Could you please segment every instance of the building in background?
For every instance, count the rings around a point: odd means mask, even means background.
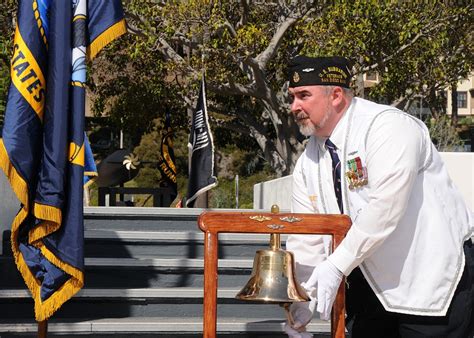
[[[472,116],[474,120],[474,71],[469,78],[459,81],[457,85],[457,99],[458,115],[460,118],[463,117]],[[447,95],[447,111],[448,115],[451,115],[452,109],[451,98],[452,100],[451,90],[448,90]]]

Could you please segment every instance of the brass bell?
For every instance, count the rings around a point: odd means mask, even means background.
[[[285,303],[309,301],[310,299],[303,288],[298,283],[294,274],[295,268],[294,257],[292,253],[281,249],[280,234],[271,233],[270,238],[270,249],[264,250],[258,250],[254,258],[252,274],[248,282],[235,297],[238,299],[248,301],[259,301],[267,303]],[[278,212],[277,208],[272,207],[272,212]]]

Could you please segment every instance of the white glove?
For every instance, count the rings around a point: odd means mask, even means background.
[[[288,320],[288,324],[294,329],[298,330],[305,329],[306,325],[311,321],[314,315],[314,311],[316,306],[316,299],[312,299],[308,302],[295,302],[290,305],[289,311],[293,322],[291,324]]]
[[[285,307],[289,313],[287,322],[286,322],[284,330],[290,338],[311,338],[314,336],[306,331],[306,325],[310,322],[313,317],[316,303],[314,299],[308,302],[295,302],[290,305],[289,309]]]
[[[343,275],[329,260],[326,260],[317,265],[309,279],[304,283],[302,285],[306,290],[311,298],[316,298],[317,302],[317,306],[316,310],[320,313],[320,318],[323,320],[330,320],[330,316],[333,304],[340,284],[342,279]]]
[[[285,325],[284,330],[286,334],[287,334],[289,338],[313,338],[313,335],[305,330],[300,332],[297,330],[291,327],[288,322]]]

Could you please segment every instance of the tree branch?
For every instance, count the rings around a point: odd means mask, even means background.
[[[126,12],[125,14],[127,30],[129,33],[143,37],[147,37],[143,30],[132,24],[134,21],[142,23],[145,21],[141,17],[137,15],[132,13]]]
[[[246,25],[248,20],[249,6],[249,0],[241,0],[240,2],[242,9],[242,14],[239,21],[236,26],[237,28],[237,29],[241,27]]]
[[[231,23],[227,20],[225,20],[223,26],[227,28],[232,36],[233,37],[235,38],[237,35],[237,33],[235,29]]]
[[[241,95],[250,96],[258,98],[265,98],[260,95],[259,96],[257,90],[256,92],[252,86],[245,86],[238,83],[230,82],[230,83],[218,85],[214,84],[208,84],[208,88],[213,92],[236,96],[237,95]]]
[[[276,53],[285,35],[289,28],[293,26],[296,22],[305,16],[308,15],[316,9],[310,8],[302,11],[295,12],[291,12],[279,25],[269,44],[266,49],[257,56],[256,59],[261,69],[265,69],[268,61],[272,59]]]
[[[390,61],[396,57],[404,51],[413,45],[421,38],[426,36],[437,29],[443,26],[447,20],[456,20],[458,19],[457,15],[449,18],[442,20],[423,31],[417,34],[412,40],[408,42],[403,45],[390,55],[384,58],[380,61],[372,65],[363,68],[353,74],[353,75],[357,75],[359,73],[365,73],[373,70]]]

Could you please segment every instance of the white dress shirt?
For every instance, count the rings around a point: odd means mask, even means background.
[[[471,214],[460,194],[454,186],[436,150],[432,144],[426,127],[422,122],[392,107],[377,104],[356,98],[337,125],[330,138],[336,146],[341,163],[341,171],[344,213],[351,217],[353,224],[346,237],[333,254],[329,253],[330,241],[329,236],[313,236],[295,235],[288,238],[287,249],[294,252],[297,265],[297,276],[302,282],[306,281],[312,268],[327,257],[346,276],[358,265],[377,296],[388,311],[422,315],[445,315],[465,263],[461,245],[473,232]],[[339,214],[332,178],[332,162],[329,152],[325,149],[323,140],[312,137],[295,167],[294,174],[292,212]],[[347,162],[355,158],[359,159],[368,172],[368,184],[354,189],[349,188],[345,173],[349,170]]]

